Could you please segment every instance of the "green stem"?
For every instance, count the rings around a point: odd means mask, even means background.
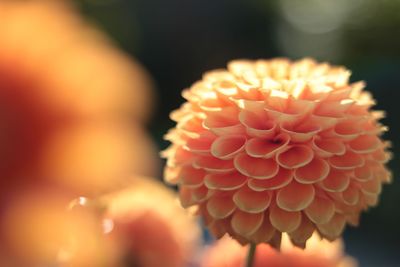
[[[256,244],[254,243],[250,243],[250,246],[248,252],[246,263],[246,267],[253,267],[254,260],[255,256],[256,248]]]

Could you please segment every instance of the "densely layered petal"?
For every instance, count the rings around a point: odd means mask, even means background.
[[[390,158],[387,143],[380,138],[385,129],[378,121],[382,116],[381,112],[371,111],[374,102],[370,95],[363,92],[364,82],[349,83],[350,73],[347,69],[307,59],[292,62],[286,59],[266,60],[238,60],[230,62],[226,70],[208,72],[202,80],[183,92],[188,102],[172,114],[179,126],[167,136],[172,144],[165,154],[167,160],[168,182],[179,184],[184,206],[198,206],[200,215],[218,238],[226,232],[243,244],[254,242],[270,242],[273,236],[286,232],[296,246],[303,247],[312,232],[317,231],[324,237],[331,240],[340,237],[346,224],[357,224],[361,212],[376,204],[383,184],[390,181],[390,173],[384,165]],[[189,166],[203,175],[194,175],[190,182],[180,177],[180,170]]]

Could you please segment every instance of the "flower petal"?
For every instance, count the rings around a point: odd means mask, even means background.
[[[345,222],[345,217],[341,214],[336,213],[333,217],[328,223],[324,224],[318,224],[317,227],[323,237],[327,238],[328,240],[332,241],[339,237],[342,233],[344,229],[346,221]]]
[[[298,228],[301,222],[301,212],[289,212],[279,208],[279,207],[275,205],[270,207],[270,214],[269,218],[271,223],[278,231],[283,232],[291,232]]]
[[[293,177],[293,171],[283,168],[279,168],[279,172],[273,177],[269,179],[260,180],[258,179],[250,179],[248,183],[248,186],[255,191],[274,190],[281,188],[287,185],[292,181]]]
[[[326,178],[329,173],[329,169],[330,169],[329,165],[325,160],[318,158],[314,158],[310,163],[304,166],[297,169],[296,170],[294,174],[296,180],[301,183],[307,184],[311,184],[322,180]]]
[[[381,142],[377,136],[373,135],[361,135],[355,139],[350,142],[349,143],[349,147],[353,152],[360,153],[370,153],[378,149],[381,144]]]
[[[218,219],[222,219],[227,217],[232,214],[235,210],[236,208],[235,204],[232,199],[232,195],[227,194],[229,195],[224,194],[220,195],[217,194],[213,196],[207,201],[207,209],[209,213],[213,218]]]
[[[264,215],[264,219],[261,225],[258,230],[249,237],[250,240],[257,244],[262,243],[266,243],[271,240],[271,239],[274,235],[276,231],[274,227],[272,225],[268,217]]]
[[[301,224],[293,231],[289,233],[290,239],[293,244],[302,248],[305,248],[306,242],[313,234],[315,227],[311,221],[304,215],[303,215],[301,219]]]
[[[181,169],[178,175],[181,184],[190,187],[197,187],[202,185],[204,180],[204,177],[206,173],[204,170],[195,168],[190,165],[184,165]]]
[[[271,201],[271,193],[267,191],[260,192],[254,191],[247,187],[242,187],[241,189],[234,194],[233,199],[234,202],[240,210],[250,213],[259,213],[267,209]]]
[[[325,198],[316,196],[311,204],[305,209],[305,213],[311,221],[317,224],[324,224],[330,221],[334,215],[335,213],[335,206],[332,200]]]
[[[236,172],[226,173],[215,173],[206,175],[204,179],[204,184],[210,189],[229,190],[233,190],[241,187],[246,183],[248,178],[235,171]]]
[[[237,170],[243,174],[252,178],[259,179],[267,179],[272,177],[276,175],[279,170],[279,167],[276,162],[272,159],[264,159],[251,157],[246,154],[241,154],[236,156],[234,160],[234,164]]]
[[[212,144],[211,149],[211,153],[214,157],[225,160],[226,159],[230,159],[232,158],[243,149],[246,142],[246,137],[242,135],[229,135],[227,136],[221,136],[216,139]]]
[[[381,192],[382,186],[382,185],[379,179],[375,178],[365,182],[359,182],[362,192],[363,192],[366,194],[378,194]]]
[[[260,111],[256,114],[253,112],[245,110],[242,110],[239,115],[239,119],[242,124],[246,127],[247,134],[253,137],[270,138],[274,136],[277,128],[277,124],[273,121],[268,119],[264,110]]]
[[[363,166],[365,161],[363,157],[360,155],[350,151],[347,151],[344,155],[338,156],[334,156],[329,159],[329,163],[334,167],[337,169],[345,170],[349,170],[354,169],[354,168]]]
[[[364,166],[354,169],[354,179],[355,179],[362,182],[367,181],[373,178],[373,173],[371,169],[371,168],[367,162]]]
[[[231,224],[232,227],[235,232],[243,236],[250,236],[259,229],[259,228],[262,224],[264,217],[264,213],[258,213],[256,214],[252,213],[248,213],[238,210],[236,210],[232,217]]]
[[[202,134],[197,138],[192,138],[187,141],[184,147],[184,149],[197,154],[204,154],[206,155],[210,153],[210,149],[213,142],[215,138],[215,135],[209,133],[207,134]]]
[[[283,188],[278,191],[276,198],[277,205],[282,209],[289,211],[300,211],[304,209],[310,205],[313,200],[315,195],[315,191],[314,186],[311,185],[301,184],[293,180],[290,184]]]
[[[271,158],[272,157],[277,153],[282,151],[286,148],[289,143],[290,140],[289,135],[285,134],[280,134],[273,139],[269,139],[253,138],[251,139],[247,142],[245,147],[246,151],[250,156],[255,157]]]
[[[339,139],[332,139],[318,138],[314,138],[311,144],[313,149],[318,156],[323,157],[330,157],[334,155],[342,155],[346,152],[346,148],[343,142]]]
[[[233,160],[223,160],[213,157],[208,157],[204,156],[198,158],[194,161],[193,166],[196,168],[200,168],[210,172],[214,172],[223,173],[233,171],[235,168],[233,162]]]
[[[277,156],[277,162],[278,162],[280,166],[290,169],[297,168],[301,167],[309,163],[313,158],[313,152],[309,147],[302,145],[295,145],[283,152],[278,153]]]
[[[305,124],[303,123],[298,125],[294,125],[293,123],[288,122],[284,122],[280,124],[280,126],[281,132],[285,133],[289,135],[292,142],[305,142],[309,140],[314,136],[320,131],[321,131],[321,127],[319,125],[315,124]]]
[[[329,173],[327,177],[318,184],[325,190],[331,192],[341,192],[345,190],[348,186],[350,182],[350,179],[348,175],[344,171],[338,170],[331,168]]]
[[[354,205],[358,203],[360,197],[360,193],[358,188],[355,186],[351,184],[349,185],[347,189],[342,192],[342,197],[345,204],[350,205]]]

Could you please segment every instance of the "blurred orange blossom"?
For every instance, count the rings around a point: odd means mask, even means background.
[[[115,250],[120,253],[120,260],[116,266],[121,267],[129,266],[154,267],[162,266],[169,267],[183,267],[192,262],[199,244],[200,234],[200,230],[194,217],[181,207],[175,193],[164,185],[147,177],[137,177],[130,187],[110,194],[102,197],[100,202],[106,207],[105,218],[106,222],[112,222],[110,228],[109,239],[119,247]]]
[[[377,121],[384,116],[383,112],[370,110],[375,103],[371,95],[363,90],[364,82],[349,83],[350,71],[343,67],[320,63],[310,59],[292,61],[285,59],[266,60],[238,60],[230,62],[227,69],[207,72],[202,79],[183,92],[183,96],[187,101],[170,116],[178,125],[165,136],[172,144],[162,155],[168,159],[165,171],[165,181],[179,185],[181,202],[184,207],[195,206],[214,235],[220,239],[226,232],[242,243],[272,243],[279,239],[282,233],[287,233],[294,244],[302,248],[315,230],[327,239],[333,240],[341,236],[346,224],[357,225],[361,211],[377,204],[382,185],[391,181],[391,174],[384,165],[391,158],[387,149],[390,144],[380,138],[386,128]]]
[[[2,192],[0,200],[13,192],[25,184],[43,182],[58,183],[82,194],[106,191],[114,182],[118,183],[118,177],[126,177],[124,172],[155,175],[157,162],[154,146],[137,126],[127,127],[133,121],[143,121],[148,117],[152,93],[151,82],[143,68],[113,46],[111,42],[100,32],[89,25],[77,16],[68,1],[0,1],[0,119],[0,142],[2,148],[0,152],[0,187]],[[102,177],[100,171],[106,174]]]
[[[1,242],[0,247],[3,255],[0,255],[0,263],[12,267],[28,266],[33,267],[51,266],[56,263],[59,257],[73,259],[73,264],[67,266],[81,267],[86,266],[102,266],[110,256],[106,257],[110,251],[107,244],[102,236],[102,231],[100,215],[95,209],[68,209],[68,204],[72,196],[60,188],[37,186],[27,187],[18,195],[13,196],[2,216],[0,223],[0,236]]]
[[[31,266],[51,266],[58,258],[69,267],[103,266],[105,259],[112,258],[112,242],[103,242],[101,222],[98,212],[86,209],[72,210],[67,208],[71,200],[81,195],[96,196],[123,186],[133,174],[156,175],[158,162],[154,146],[139,125],[148,118],[152,99],[151,81],[143,68],[118,50],[102,33],[91,27],[78,16],[67,1],[10,1],[0,0],[0,145],[0,262],[10,267]]]

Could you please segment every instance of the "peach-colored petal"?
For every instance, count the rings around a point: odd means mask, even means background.
[[[186,187],[181,187],[179,191],[179,196],[180,202],[182,206],[182,207],[187,208],[192,206],[196,204],[198,204],[197,203],[192,196],[192,191],[190,188]]]
[[[263,116],[257,115],[252,112],[246,110],[242,110],[240,113],[239,118],[240,122],[246,127],[246,130],[247,134],[254,137],[269,138],[273,137],[276,131],[277,125],[274,121],[270,120],[265,116]]]
[[[268,217],[266,216],[264,216],[264,218],[263,222],[257,231],[250,236],[250,240],[251,240],[256,243],[264,243],[269,242],[274,235],[276,231],[274,227],[272,225]]]
[[[258,89],[260,84],[260,80],[256,77],[252,75],[250,74],[252,73],[247,73],[243,75],[244,80],[250,83],[245,83],[237,82],[238,94],[242,98],[248,100],[259,100],[261,96],[261,92]]]
[[[213,221],[209,224],[207,226],[211,233],[218,239],[222,238],[225,234],[231,230],[230,221],[225,219],[220,219],[222,220],[215,220]]]
[[[203,134],[198,137],[200,138],[193,139],[189,139],[184,147],[185,149],[195,153],[201,154],[205,154],[206,155],[210,153],[210,149],[213,142],[215,138],[215,136],[211,134]]]
[[[194,167],[203,169],[210,172],[226,172],[233,171],[235,167],[234,168],[233,161],[231,160],[223,160],[213,157],[199,157],[193,162]]]
[[[211,153],[214,157],[225,160],[233,158],[237,154],[244,149],[244,146],[246,142],[246,137],[242,135],[228,135],[226,136],[221,136],[216,139],[212,144],[211,149]]]
[[[315,229],[315,227],[311,221],[304,215],[303,215],[301,219],[301,223],[298,228],[291,232],[289,234],[291,240],[295,245],[300,247],[305,248],[306,241],[311,237]]]
[[[196,117],[192,116],[187,116],[189,117],[186,117],[180,121],[178,123],[176,127],[178,129],[182,131],[189,136],[193,137],[194,138],[198,137],[200,133],[205,131],[205,129],[202,125],[202,120]]]
[[[232,126],[237,125],[239,121],[238,120],[238,112],[236,108],[232,107],[227,107],[220,110],[211,112],[206,112],[207,116],[203,123],[204,127],[208,128],[209,129],[216,128],[220,128]]]
[[[184,166],[183,166],[178,175],[181,184],[190,187],[190,186],[195,187],[201,186],[203,183],[204,177],[206,174],[205,170],[193,168],[191,165],[186,165]]]
[[[271,193],[267,191],[260,192],[254,191],[247,187],[243,187],[235,193],[233,197],[234,202],[240,210],[250,213],[259,213],[267,209],[271,201]]]
[[[378,195],[370,194],[365,194],[364,197],[365,202],[369,205],[372,206],[376,206],[378,204],[379,200],[379,199]]]
[[[299,182],[305,184],[309,184],[317,182],[322,180],[326,178],[329,173],[329,165],[325,160],[318,158],[314,158],[311,162],[304,166],[297,169],[296,170],[294,174],[295,179]]]
[[[347,151],[344,155],[338,156],[334,156],[329,159],[329,163],[334,167],[337,169],[346,170],[352,169],[363,166],[365,161],[363,157],[360,155],[353,152]]]
[[[336,213],[334,216],[328,223],[324,224],[318,224],[317,226],[320,232],[326,237],[330,240],[334,240],[340,236],[344,229],[345,223],[345,219],[343,215]]]
[[[232,195],[220,195],[216,194],[215,196],[210,197],[210,198],[207,203],[207,209],[209,213],[213,218],[218,219],[222,219],[227,217],[232,214],[235,210],[236,209],[235,204],[232,200]]]
[[[297,142],[302,143],[308,141],[320,131],[321,131],[321,126],[320,128],[319,124],[302,123],[298,125],[293,125],[293,123],[287,122],[282,122],[280,125],[280,131],[289,135],[292,142]]]
[[[354,102],[355,101],[349,100],[343,100],[341,101],[325,101],[323,102],[315,109],[314,114],[316,115],[328,117],[341,118]]]
[[[205,200],[210,196],[210,192],[207,187],[203,186],[195,188],[193,188],[191,189],[191,193],[193,200],[198,201],[196,202],[201,202]]]
[[[360,195],[359,193],[359,189],[353,185],[350,185],[347,189],[342,192],[342,197],[345,204],[350,205],[354,205],[358,203]]]
[[[304,209],[310,205],[314,198],[315,194],[315,190],[313,185],[301,184],[293,180],[292,182],[278,191],[276,198],[277,205],[282,209],[289,211],[300,211]]]
[[[312,147],[317,155],[321,157],[330,157],[334,155],[343,155],[346,151],[346,150],[345,146],[341,140],[337,139],[330,139],[314,138],[312,142]]]
[[[276,162],[272,159],[264,159],[251,157],[246,154],[242,153],[234,158],[234,164],[237,170],[244,175],[257,179],[266,179],[274,177],[279,171],[279,167]]]
[[[284,211],[286,210],[281,209],[277,206],[271,206],[270,209],[270,214],[269,218],[271,223],[278,231],[283,232],[291,232],[298,228],[301,223],[301,212],[296,211],[294,212]]]
[[[367,181],[373,178],[373,173],[370,166],[369,165],[367,161],[366,164],[364,166],[357,168],[354,169],[354,179],[355,179],[362,182],[365,181]]]
[[[205,176],[204,181],[205,185],[210,189],[231,190],[233,190],[241,187],[246,183],[248,178],[244,176],[237,172],[232,172],[228,173],[217,173],[209,174]]]
[[[238,210],[236,210],[232,218],[231,225],[234,231],[239,234],[245,236],[249,236],[256,232],[262,224],[264,217],[264,213],[248,213]]]
[[[248,186],[255,191],[274,190],[281,188],[287,185],[292,181],[293,177],[293,172],[290,170],[283,168],[279,168],[279,172],[273,177],[269,179],[259,180],[261,179],[250,179],[248,183]]]
[[[367,194],[378,194],[380,193],[382,188],[382,184],[380,183],[379,179],[372,179],[370,180],[365,182],[361,182],[359,183],[362,191]]]
[[[384,149],[378,149],[378,150],[372,153],[371,155],[373,160],[378,161],[380,163],[385,163],[391,158],[391,154],[384,151]]]
[[[309,147],[302,145],[295,145],[283,152],[278,153],[276,159],[280,166],[290,169],[297,168],[301,167],[309,163],[313,158],[313,152]]]
[[[235,125],[223,127],[219,127],[211,128],[210,131],[219,136],[222,136],[231,134],[235,134],[240,135],[245,134],[245,129],[241,124],[237,124]]]
[[[360,126],[360,121],[356,120],[346,120],[336,124],[336,125],[333,130],[334,135],[345,140],[351,140],[357,138],[361,133],[362,135],[362,129]]]
[[[320,186],[325,190],[331,192],[341,192],[345,190],[348,186],[350,182],[350,179],[348,175],[343,171],[331,168],[329,173],[327,177],[322,181],[320,182]]]
[[[285,134],[280,134],[271,140],[271,139],[252,138],[247,142],[245,148],[249,156],[256,157],[270,158],[272,157],[277,153],[282,151],[287,148],[288,143],[289,144],[290,140],[289,135]]]
[[[333,201],[328,198],[324,198],[322,197],[316,196],[311,204],[304,210],[306,215],[311,221],[317,224],[323,224],[328,222],[331,220],[335,213],[335,206]]]
[[[355,139],[350,142],[349,143],[349,147],[353,152],[358,153],[369,153],[374,151],[379,147],[381,143],[378,137],[377,136],[369,135],[361,135]]]

